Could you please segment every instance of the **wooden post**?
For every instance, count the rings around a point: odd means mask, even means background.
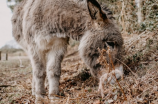
[[[8,60],[8,53],[6,53],[6,60]]]
[[[138,8],[137,16],[138,20],[138,23],[139,25],[143,22],[144,18],[142,10],[143,6],[143,0],[135,0],[136,4]]]
[[[0,52],[0,61],[1,59],[1,50]]]

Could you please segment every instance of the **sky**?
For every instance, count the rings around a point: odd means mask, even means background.
[[[4,44],[11,40],[13,40],[12,33],[12,28],[11,21],[12,13],[10,9],[10,8],[7,7],[7,3],[5,2],[8,0],[0,0],[0,48],[4,45],[6,45]]]

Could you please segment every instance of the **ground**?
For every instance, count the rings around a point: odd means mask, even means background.
[[[125,66],[124,64],[125,72],[124,79],[115,84],[113,85],[108,84],[104,86],[104,94],[103,98],[98,90],[99,81],[92,77],[88,68],[84,64],[80,58],[78,54],[77,49],[78,45],[70,44],[68,47],[68,51],[62,63],[62,73],[60,81],[60,99],[58,100],[58,104],[157,104],[158,102],[158,46],[158,36],[157,32],[145,32],[139,35],[132,35],[134,37],[124,36],[125,40],[125,46],[128,46],[128,49],[126,48],[124,60]],[[0,61],[0,104],[34,104],[35,97],[31,95],[31,88],[32,70],[30,62],[27,56],[22,52],[17,52],[15,53],[11,53],[8,57],[8,61],[4,60]],[[50,104],[47,96],[44,100],[45,104]],[[141,42],[140,39],[144,41],[146,42]],[[119,87],[118,83],[121,85]]]

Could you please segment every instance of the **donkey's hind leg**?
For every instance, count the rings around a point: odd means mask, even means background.
[[[60,94],[59,93],[59,81],[61,73],[61,63],[63,59],[65,53],[67,49],[68,39],[66,38],[59,38],[55,39],[55,40],[51,50],[48,52],[47,57],[47,74],[49,86],[49,97],[52,101],[53,98],[53,100],[57,98],[56,95]]]

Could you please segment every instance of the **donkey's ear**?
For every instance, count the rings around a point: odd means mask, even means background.
[[[89,12],[90,15],[92,19],[97,20],[104,19],[102,20],[106,19],[107,19],[107,18],[106,14],[102,11],[100,4],[95,0],[87,0],[87,4]]]

